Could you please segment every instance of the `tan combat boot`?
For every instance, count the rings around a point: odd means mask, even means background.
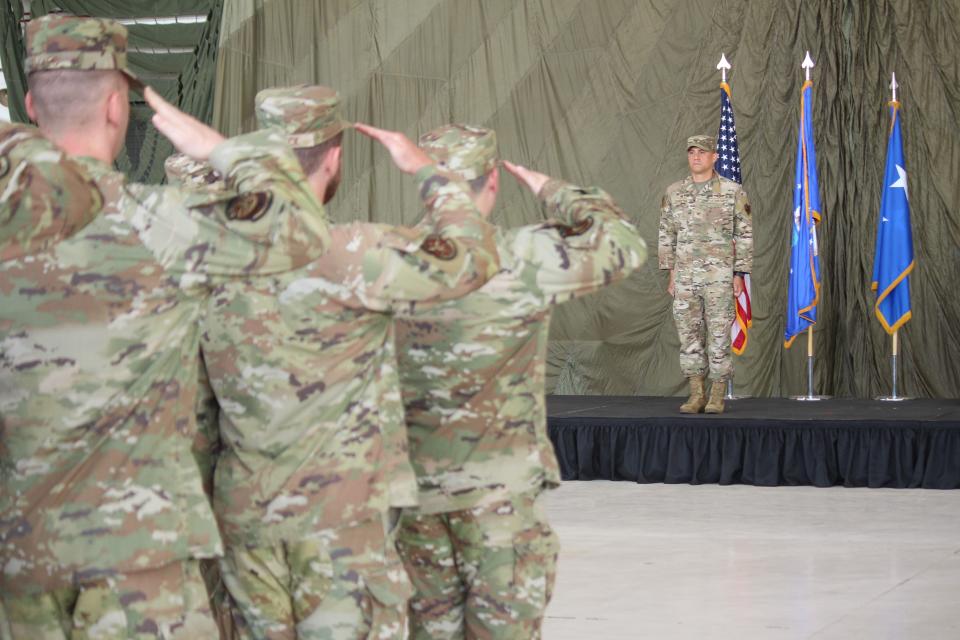
[[[706,404],[705,391],[705,381],[704,376],[689,377],[690,395],[686,402],[680,406],[680,413],[694,414],[702,412]]]
[[[724,397],[726,389],[726,383],[722,380],[712,381],[709,400],[706,405],[705,409],[705,413],[712,414],[719,414],[724,412]]]

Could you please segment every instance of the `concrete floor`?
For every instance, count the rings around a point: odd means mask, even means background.
[[[547,508],[562,545],[557,587],[544,626],[544,640],[699,639],[935,640],[960,638],[960,491],[849,489],[844,488],[654,485],[598,481],[565,483],[550,495]]]

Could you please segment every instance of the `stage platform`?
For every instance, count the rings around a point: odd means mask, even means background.
[[[626,480],[638,482],[745,484],[764,486],[793,485],[951,489],[960,488],[960,400],[919,399],[893,403],[857,399],[830,399],[817,402],[756,398],[728,401],[726,412],[720,415],[682,415],[677,411],[683,397],[547,396],[548,424],[564,480]]]

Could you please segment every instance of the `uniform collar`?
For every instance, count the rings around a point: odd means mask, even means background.
[[[686,178],[686,187],[688,190],[701,189],[706,185],[710,185],[710,188],[716,193],[720,193],[720,175],[714,171],[713,176],[708,180],[704,182],[698,183],[694,181],[692,176],[688,175]]]

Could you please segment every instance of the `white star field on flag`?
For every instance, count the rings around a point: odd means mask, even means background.
[[[717,173],[738,183],[742,183],[740,160],[736,129],[732,107],[725,91],[721,91],[721,111],[720,126],[718,136],[718,149],[719,157],[715,167]]]

